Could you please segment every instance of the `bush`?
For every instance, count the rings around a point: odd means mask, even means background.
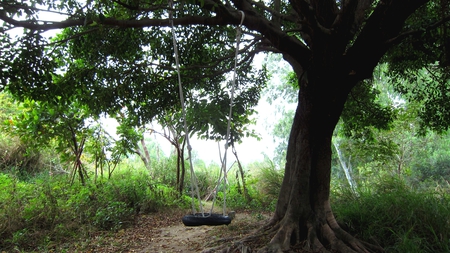
[[[265,165],[265,166],[261,167],[260,171],[257,177],[259,178],[258,189],[260,193],[271,199],[277,199],[280,191],[284,175],[284,170],[277,170],[274,163],[268,160]]]
[[[404,181],[396,178],[383,178],[379,182],[359,191],[359,198],[347,191],[343,194],[335,196],[333,207],[337,218],[348,231],[369,242],[375,241],[385,248],[387,252],[450,252],[450,232],[448,228],[450,224],[450,199],[448,195],[433,191],[426,191],[420,192],[408,187]]]
[[[0,161],[0,171],[9,171],[23,178],[33,176],[42,171],[44,166],[43,165],[43,159],[41,153],[35,150],[28,149],[26,145],[20,141],[18,137],[4,136],[0,134],[0,154],[2,154]]]
[[[111,180],[99,180],[96,184],[88,181],[84,187],[79,182],[69,185],[67,178],[61,175],[55,177],[43,176],[24,182],[11,175],[0,174],[0,248],[6,250],[14,248],[21,250],[33,250],[44,251],[51,250],[48,245],[55,245],[70,238],[74,239],[87,236],[97,230],[116,230],[133,223],[136,214],[152,212],[173,207],[187,208],[189,204],[189,198],[181,198],[174,188],[163,185],[152,183],[146,172],[138,171],[118,172],[113,175]]]
[[[450,159],[446,159],[444,160],[440,160],[432,163],[428,165],[420,165],[413,168],[413,171],[418,175],[415,175],[418,181],[423,182],[429,181],[433,181],[441,183],[449,182],[450,180]]]
[[[249,166],[253,173],[247,173],[246,182],[249,197],[247,200],[245,197],[240,186],[235,182],[230,185],[227,200],[229,206],[235,209],[246,209],[270,211],[274,211],[276,203],[284,175],[282,170],[276,170],[274,162],[267,160],[261,163],[254,163]]]

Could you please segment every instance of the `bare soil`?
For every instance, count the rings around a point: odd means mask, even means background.
[[[189,253],[200,252],[214,252],[216,247],[226,244],[230,245],[261,227],[269,218],[271,214],[247,211],[236,212],[235,217],[230,225],[226,226],[209,226],[187,227],[182,224],[181,219],[185,213],[184,211],[169,211],[146,215],[137,216],[134,224],[127,228],[114,233],[100,233],[92,235],[90,239],[69,250],[71,252],[122,252],[157,253],[162,252],[166,253],[177,252]]]

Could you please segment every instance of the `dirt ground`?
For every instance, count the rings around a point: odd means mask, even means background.
[[[252,233],[256,229],[260,227],[269,219],[270,215],[248,211],[237,212],[231,224],[227,226],[209,226],[187,227],[182,224],[181,219],[184,214],[181,211],[173,212],[167,213],[160,213],[138,216],[134,225],[114,233],[93,235],[90,240],[82,243],[70,252],[122,252],[157,253],[162,252],[166,253],[177,252],[190,253],[206,251],[213,252],[215,247],[225,244],[231,244],[244,236]]]

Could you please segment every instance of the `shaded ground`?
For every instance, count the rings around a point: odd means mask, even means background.
[[[185,253],[196,252],[201,252],[207,249],[213,249],[208,252],[214,252],[214,247],[219,245],[230,244],[255,230],[263,225],[265,221],[269,218],[269,214],[253,213],[248,211],[242,212],[236,212],[235,218],[229,226],[214,226],[186,227],[181,222],[181,218],[185,212],[177,211],[172,211],[169,213],[160,213],[138,216],[134,225],[128,228],[119,231],[115,233],[99,233],[91,236],[89,240],[71,246],[70,249],[66,248],[69,252],[137,252],[141,253],[150,252],[152,253],[161,252],[167,253],[172,252],[181,252]]]

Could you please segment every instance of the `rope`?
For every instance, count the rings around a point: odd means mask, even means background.
[[[192,211],[195,216],[196,211],[194,197],[194,187],[199,205],[200,211],[204,217],[205,216],[202,205],[198,185],[198,181],[194,172],[191,152],[192,148],[190,143],[187,124],[185,104],[182,86],[179,62],[179,57],[175,31],[173,21],[173,0],[169,0],[169,20],[172,32],[174,50],[178,82],[180,101],[182,108],[182,115],[184,124],[185,138],[188,150],[191,179],[191,189]],[[227,129],[224,156],[221,160],[222,166],[215,192],[222,181],[222,172],[223,174],[224,197],[223,206],[223,216],[226,216],[226,186],[227,170],[226,166],[228,145],[230,135],[231,127],[232,112],[237,75],[237,63],[239,51],[239,46],[242,32],[241,27],[245,18],[244,12],[240,11],[242,17],[239,25],[236,29],[236,44],[234,68],[233,79],[230,94],[230,107],[227,125]],[[210,216],[213,209],[217,194],[214,194],[213,204],[209,213]]]
[[[189,159],[189,163],[191,179],[191,188],[192,210],[193,214],[197,213],[196,212],[194,197],[194,187],[196,193],[199,204],[200,213],[204,214],[202,205],[198,186],[198,182],[194,172],[191,152],[192,148],[190,144],[186,115],[185,103],[184,98],[180,71],[178,50],[176,36],[173,21],[173,0],[169,0],[169,8],[170,6],[169,14],[169,18],[172,34],[174,49],[175,58],[178,81],[179,95],[182,108],[182,115],[184,123],[185,138],[187,146]]]
[[[227,159],[227,153],[229,145],[228,144],[231,129],[232,111],[234,103],[234,97],[237,75],[237,65],[239,50],[239,46],[242,32],[241,27],[245,18],[245,13],[242,11],[240,11],[241,15],[241,20],[240,24],[236,28],[236,39],[235,56],[234,67],[233,80],[231,85],[230,98],[230,107],[227,125],[226,141],[225,145],[224,156],[222,160],[222,170],[224,178],[223,183],[224,190],[223,191],[223,214],[225,217],[226,211],[226,191],[227,181],[226,183],[227,175],[227,165],[226,167]],[[219,180],[220,183],[220,177]]]

